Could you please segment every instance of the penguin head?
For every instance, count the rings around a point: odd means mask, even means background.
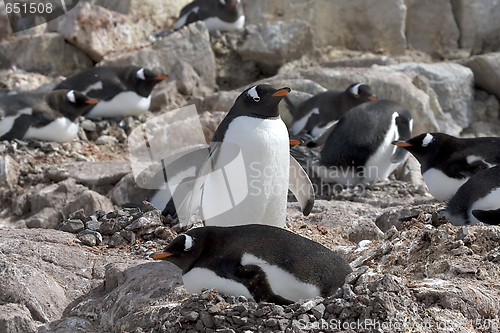
[[[446,134],[438,133],[424,133],[405,141],[394,141],[393,144],[397,146],[405,149],[415,156],[420,163],[424,164],[425,160],[436,153],[441,146],[442,140],[442,136]]]
[[[235,103],[230,112],[248,116],[251,116],[259,118],[268,118],[279,117],[278,103],[292,90],[290,88],[286,87],[280,89],[276,89],[267,84],[260,84],[247,89],[239,95],[235,102]]]
[[[378,96],[374,95],[370,86],[364,83],[355,83],[348,87],[346,91],[347,91],[349,97],[353,99],[365,102],[368,101],[374,101],[378,100]]]
[[[150,70],[146,68],[135,68],[132,74],[134,77],[133,81],[137,92],[140,96],[144,97],[148,97],[155,86],[157,84],[162,81],[167,79],[169,77],[166,75],[159,75]]]
[[[218,0],[219,4],[219,7],[231,9],[229,8],[235,8],[240,5],[241,1],[242,0]]]
[[[47,101],[50,107],[55,110],[59,112],[64,116],[73,121],[79,116],[86,112],[92,107],[100,101],[96,99],[93,99],[82,93],[74,90],[55,90],[48,95]]]
[[[153,253],[149,256],[154,259],[160,259],[169,261],[179,267],[183,272],[188,270],[200,255],[204,247],[204,237],[193,236],[191,232],[188,232],[177,237],[168,245],[164,249],[163,251]]]

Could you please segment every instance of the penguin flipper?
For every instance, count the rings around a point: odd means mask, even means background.
[[[397,163],[403,162],[407,154],[407,150],[404,149],[400,147],[396,147],[394,154],[391,156],[390,160],[391,162],[396,164]]]
[[[38,123],[39,121],[37,118],[27,114],[22,114],[16,118],[10,130],[0,137],[0,141],[7,140],[19,139],[21,140],[32,125]]]
[[[398,141],[405,141],[410,139],[411,137],[412,126],[410,113],[406,109],[403,113],[396,117],[395,121],[396,123],[398,134]],[[398,163],[402,162],[405,158],[408,151],[401,147],[397,147],[394,154],[392,155],[390,159],[392,163]]]
[[[287,95],[286,97],[285,95],[284,100],[289,110],[293,117],[296,110],[296,105],[292,103],[292,102]]]
[[[274,294],[268,281],[266,273],[260,267],[256,265],[246,265],[242,266],[239,266],[237,270],[237,276],[241,283],[245,285],[251,294],[257,302],[267,302],[274,303],[280,305],[288,305],[293,303],[293,302],[278,295]]]
[[[495,209],[497,210],[474,210],[473,209],[472,214],[475,218],[484,223],[492,225],[499,225],[500,223],[500,209]]]
[[[290,156],[290,168],[289,185],[289,189],[293,192],[299,203],[301,207],[302,211],[305,216],[309,215],[314,205],[315,196],[314,189],[310,180],[307,174],[301,166],[295,159],[293,156]]]

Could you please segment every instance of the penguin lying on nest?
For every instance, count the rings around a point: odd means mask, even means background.
[[[328,137],[321,151],[299,146],[292,147],[291,154],[298,160],[300,164],[317,178],[321,178],[324,183],[337,183],[346,186],[351,186],[361,183],[386,179],[404,159],[406,154],[406,150],[390,145],[395,140],[405,140],[411,137],[412,119],[409,111],[397,103],[389,100],[378,100],[361,104],[355,107],[342,116]]]
[[[305,216],[309,214],[314,203],[314,190],[306,173],[290,154],[288,131],[278,113],[278,103],[290,92],[289,88],[276,89],[265,83],[247,89],[241,93],[228,113],[215,132],[209,149],[196,150],[187,154],[167,167],[169,172],[160,171],[158,175],[169,174],[171,184],[155,184],[155,189],[150,194],[148,200],[165,214],[178,215],[185,224],[190,224],[189,220],[199,207],[205,225],[228,226],[248,224],[267,224],[281,227],[285,226],[288,188],[296,195]],[[162,177],[156,177],[157,182]],[[174,201],[181,204],[174,205]]]
[[[263,225],[246,225],[233,227],[209,227],[195,228],[177,237],[163,251],[151,254],[152,259],[162,259],[172,262],[182,270],[182,276],[185,287],[190,293],[200,293],[203,288],[215,288],[221,293],[237,296],[242,295],[248,298],[252,297],[258,302],[264,301],[279,304],[289,304],[301,299],[311,299],[319,296],[326,297],[333,295],[344,283],[345,278],[352,270],[347,262],[335,253],[318,243],[281,228]]]
[[[48,141],[65,142],[72,140],[76,137],[78,130],[78,124],[74,122],[79,116],[86,112],[93,106],[98,103],[98,99],[93,99],[79,92],[72,90],[58,90],[44,93],[23,92],[11,95],[7,95],[0,98],[0,141],[4,140],[23,139],[32,139]]]
[[[470,138],[458,138],[442,133],[424,133],[405,141],[401,140],[393,143],[397,146],[407,150],[420,162],[422,176],[431,194],[438,200],[444,201],[452,197],[462,185],[468,181],[471,176],[480,171],[494,166],[500,163],[500,138],[494,137]]]

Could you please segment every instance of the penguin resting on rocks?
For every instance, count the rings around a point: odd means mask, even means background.
[[[203,288],[216,288],[219,293],[237,296],[242,295],[248,298],[252,297],[258,302],[264,301],[279,304],[289,304],[301,299],[311,299],[319,296],[326,297],[333,295],[337,289],[343,286],[345,278],[352,270],[348,263],[340,256],[318,243],[281,228],[256,224],[231,227],[208,227],[194,228],[176,238],[162,251],[151,254],[152,258],[170,261],[181,269],[183,281],[187,290],[192,293],[200,293]]]

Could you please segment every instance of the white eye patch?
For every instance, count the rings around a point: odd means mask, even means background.
[[[184,251],[189,251],[191,248],[193,244],[193,238],[190,236],[186,234],[183,236],[185,236],[185,240]]]
[[[219,1],[222,5],[226,5],[226,1],[224,0],[219,0]]]
[[[136,72],[138,73],[136,74],[139,79],[146,80],[146,78],[144,72],[144,68],[142,68]]]
[[[70,102],[75,103],[76,103],[76,99],[75,95],[74,90],[72,90],[67,93],[67,98]]]
[[[432,142],[434,138],[432,134],[428,133],[427,133],[422,142],[422,147],[426,147]]]
[[[351,93],[356,96],[359,96],[359,87],[364,84],[363,83],[359,83],[355,85],[351,88]]]
[[[261,98],[260,97],[257,92],[256,87],[255,85],[254,87],[253,87],[249,90],[248,91],[248,95],[252,97],[255,102],[259,102]]]

